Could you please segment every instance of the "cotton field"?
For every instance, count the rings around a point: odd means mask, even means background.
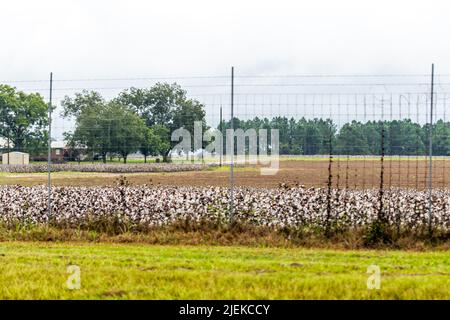
[[[195,221],[204,220],[215,221],[228,219],[229,192],[228,188],[212,187],[163,187],[159,186],[79,187],[53,187],[52,216],[48,217],[47,204],[47,186],[30,187],[14,186],[1,186],[0,191],[0,218],[1,222],[46,223],[50,221],[54,224],[75,227],[81,227],[94,220],[99,220],[113,216],[134,226],[160,226],[187,219]],[[356,191],[352,190],[333,190],[329,195],[327,189],[313,188],[307,189],[300,186],[286,188],[266,189],[236,188],[234,192],[235,220],[261,226],[268,226],[276,228],[289,227],[323,227],[328,215],[333,225],[350,228],[369,225],[376,219],[380,208],[380,198],[377,190]],[[385,191],[382,200],[382,210],[389,224],[407,230],[417,230],[426,226],[429,221],[427,192],[394,189]],[[433,225],[435,229],[450,230],[450,221],[449,204],[450,190],[434,190],[433,195]]]
[[[153,163],[149,164],[51,164],[51,172],[61,172],[65,171],[78,172],[90,172],[113,173],[130,173],[153,172],[168,172],[191,171],[197,171],[217,166],[213,164],[183,164],[161,163]],[[32,164],[28,165],[0,165],[0,172],[19,173],[38,173],[47,172],[48,168],[47,164]]]

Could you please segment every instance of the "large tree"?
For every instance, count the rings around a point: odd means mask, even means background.
[[[158,83],[148,89],[131,88],[120,93],[116,101],[122,104],[126,105],[140,115],[149,128],[160,126],[157,131],[161,133],[161,126],[165,127],[169,133],[180,128],[188,129],[193,139],[195,121],[201,121],[203,125],[203,133],[207,130],[205,115],[204,105],[197,101],[187,97],[187,92],[177,84]],[[159,137],[165,140],[167,147],[163,154],[164,160],[168,159],[168,154],[177,142],[170,141],[170,134]]]
[[[129,154],[138,151],[144,142],[146,128],[144,120],[132,110],[116,101],[108,102],[103,99],[99,93],[84,91],[81,93],[76,94],[75,98],[66,97],[62,103],[64,110],[63,115],[75,117],[75,131],[70,135],[70,139],[73,144],[82,145],[86,147],[90,153],[99,155],[105,163],[108,154],[117,154],[121,156],[125,163]]]
[[[186,96],[186,91],[176,84],[158,83],[150,88],[131,88],[121,92],[116,100],[117,101],[128,106],[141,116],[145,121],[148,127],[155,125],[166,125],[170,126],[173,121],[174,112],[185,102],[188,100]]]
[[[109,148],[111,152],[118,153],[123,159],[126,164],[128,155],[137,151],[138,151],[145,141],[147,128],[143,120],[135,113],[119,103],[112,102],[107,105],[105,112],[107,117],[109,134],[110,145]]]
[[[369,150],[369,146],[367,136],[364,131],[364,126],[361,122],[353,121],[350,123],[346,123],[341,129],[338,136],[336,146],[336,153],[344,155],[356,154],[361,155],[366,155],[370,154]]]
[[[94,155],[99,155],[105,163],[108,152],[111,152],[110,143],[110,134],[111,126],[108,120],[110,116],[106,113],[107,103],[98,92],[84,90],[80,93],[76,93],[74,98],[66,96],[62,102],[63,110],[62,116],[67,117],[74,118],[75,122],[75,130],[70,136],[70,141],[66,139],[66,142],[76,145],[85,147],[88,153]]]
[[[47,147],[47,140],[48,134],[45,128],[48,124],[48,106],[44,101],[43,97],[36,93],[32,93],[28,94],[6,85],[0,85],[0,137],[11,142],[11,145],[14,150],[29,152],[40,152]]]
[[[103,98],[98,92],[94,91],[83,90],[83,91],[79,93],[75,93],[75,97],[73,98],[66,96],[62,102],[63,109],[62,116],[65,117],[71,117],[78,121],[79,117],[83,115],[83,113],[87,113],[97,109],[103,106],[107,103]]]
[[[144,157],[144,162],[147,163],[147,156],[155,156],[165,154],[167,149],[170,149],[170,144],[166,141],[167,139],[168,131],[164,132],[160,130],[165,130],[165,128],[158,125],[156,125],[150,128],[146,127],[144,131],[143,139],[139,148],[139,150]]]
[[[433,130],[433,155],[439,155],[446,156],[450,155],[450,122],[445,122],[441,119],[435,123]]]

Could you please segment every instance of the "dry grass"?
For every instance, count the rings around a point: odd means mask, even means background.
[[[157,245],[196,245],[229,246],[270,247],[296,247],[342,249],[399,249],[420,251],[433,250],[450,250],[450,239],[448,235],[437,236],[430,242],[425,235],[420,237],[412,234],[393,235],[388,242],[369,243],[365,240],[369,231],[362,229],[336,233],[331,237],[327,237],[321,232],[309,229],[299,230],[275,230],[271,228],[236,224],[232,226],[226,225],[219,226],[208,223],[193,224],[188,222],[182,222],[168,226],[138,231],[124,231],[111,229],[107,231],[96,229],[75,229],[54,227],[46,225],[32,226],[0,226],[0,241],[51,242],[79,242],[102,243],[139,243]]]

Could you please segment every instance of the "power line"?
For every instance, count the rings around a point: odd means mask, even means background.
[[[276,78],[395,78],[397,77],[402,78],[425,77],[429,76],[426,74],[300,74],[284,75],[280,74],[258,75],[244,75],[235,76],[236,79],[253,79]],[[195,76],[159,76],[137,77],[128,77],[80,78],[55,79],[54,83],[63,82],[87,82],[110,81],[128,81],[171,80],[184,79],[182,80],[197,79],[227,79],[229,75],[197,75]],[[3,83],[46,83],[48,79],[17,79],[15,80],[0,80]],[[439,74],[434,77],[450,77],[450,74]]]

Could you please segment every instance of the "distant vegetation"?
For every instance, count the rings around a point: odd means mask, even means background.
[[[138,151],[144,156],[146,161],[148,156],[160,156],[164,161],[168,161],[170,153],[176,143],[171,141],[171,134],[174,130],[182,127],[193,133],[194,121],[202,121],[204,131],[209,128],[205,119],[205,106],[197,100],[187,98],[187,92],[176,84],[159,83],[147,89],[131,88],[123,91],[114,99],[107,101],[96,91],[83,91],[63,100],[63,117],[75,119],[75,130],[64,133],[67,146],[66,160],[78,161],[82,158],[99,159],[104,162],[116,156],[126,162],[129,155]],[[433,133],[433,154],[439,156],[450,155],[450,123],[439,120],[432,126],[415,123],[408,119],[384,121],[352,121],[339,128],[332,119],[313,119],[280,117],[268,118],[255,118],[248,120],[233,118],[234,129],[279,129],[281,154],[304,155],[338,154],[359,155],[427,155],[430,129]],[[48,139],[48,106],[39,94],[27,94],[7,85],[0,85],[0,139],[9,140],[11,150],[23,151],[35,155],[46,154]],[[217,127],[225,135],[226,129],[231,128],[231,120],[221,122]]]
[[[74,118],[76,123],[74,132],[66,134],[66,140],[72,150],[82,150],[90,154],[98,154],[105,164],[108,156],[118,155],[126,162],[129,154],[139,151],[146,158],[151,155],[155,156],[160,155],[166,161],[175,143],[171,141],[171,133],[176,129],[183,127],[193,132],[194,121],[202,121],[206,128],[204,107],[200,102],[187,98],[187,93],[177,84],[163,84],[159,83],[149,89],[143,89],[131,88],[120,93],[118,97],[110,101],[104,100],[99,93],[91,91],[85,91],[76,94],[74,98],[66,97],[62,103],[64,109],[63,116]]]
[[[250,120],[234,119],[234,128],[251,129],[279,129],[280,154],[301,155],[321,155],[330,153],[344,155],[381,155],[383,142],[384,155],[428,155],[429,135],[430,125],[421,125],[413,122],[409,119],[385,121],[369,121],[365,122],[355,121],[345,124],[338,130],[337,125],[330,119],[299,119],[283,117],[275,117],[271,119],[256,117]],[[433,154],[439,156],[450,155],[450,123],[439,120],[433,126]],[[231,121],[223,122],[219,127],[225,130],[231,127]]]
[[[24,151],[31,153],[39,152],[47,148],[48,136],[48,132],[46,129],[48,125],[48,106],[45,102],[42,96],[36,93],[27,94],[9,86],[0,84],[0,140],[9,140],[13,150]]]

